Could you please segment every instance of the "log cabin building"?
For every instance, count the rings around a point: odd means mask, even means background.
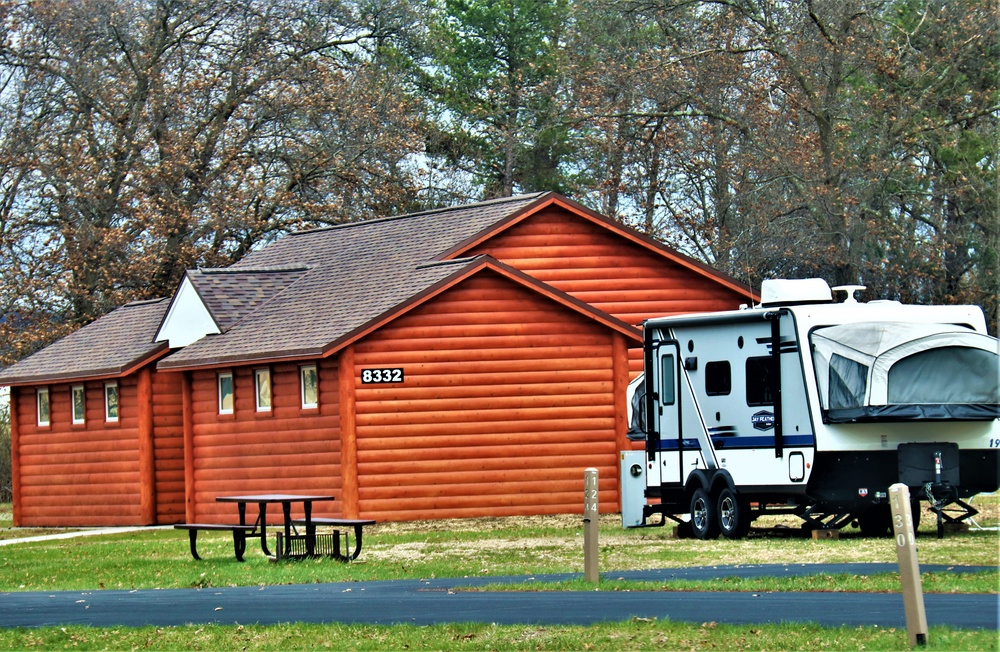
[[[225,269],[189,270],[171,298],[128,304],[0,372],[0,385],[11,385],[14,521],[17,526],[94,526],[236,521],[232,506],[215,502],[216,495],[267,492],[333,494],[335,502],[316,504],[317,515],[393,520],[576,513],[581,509],[584,468],[599,468],[602,512],[618,511],[618,451],[631,447],[626,435],[626,385],[641,369],[641,323],[651,316],[734,308],[755,299],[749,287],[555,193],[540,193],[290,234]]]

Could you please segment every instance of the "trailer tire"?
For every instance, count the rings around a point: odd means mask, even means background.
[[[862,536],[869,537],[888,537],[892,530],[892,520],[891,511],[888,505],[878,505],[858,514],[857,520]]]
[[[698,488],[693,493],[691,499],[690,514],[691,518],[690,522],[693,534],[697,539],[710,540],[718,538],[719,534],[719,521],[717,515],[716,503],[706,489]]]
[[[749,501],[740,495],[733,489],[725,486],[720,492],[717,505],[717,512],[720,534],[729,539],[739,539],[744,537],[749,533],[752,521]]]

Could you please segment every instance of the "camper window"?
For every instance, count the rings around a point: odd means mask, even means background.
[[[730,394],[732,385],[731,378],[731,369],[729,361],[714,361],[706,363],[705,372],[705,388],[706,394],[711,396],[726,395]]]
[[[829,371],[829,405],[831,409],[858,407],[864,406],[867,386],[868,367],[864,365],[834,353],[830,358]]]
[[[771,393],[770,371],[772,362],[770,356],[748,358],[746,362],[746,401],[748,406],[757,406],[774,405]]]
[[[901,359],[890,368],[888,373],[887,394],[889,404],[996,404],[1000,393],[1000,380],[997,373],[997,356],[989,351],[964,347],[941,347],[926,350]]]
[[[668,406],[674,404],[675,400],[675,390],[674,386],[675,366],[673,355],[665,355],[661,357],[661,379],[660,398],[662,405]]]

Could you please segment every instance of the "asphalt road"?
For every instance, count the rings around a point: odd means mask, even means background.
[[[460,590],[464,587],[494,583],[524,583],[571,578],[579,575],[548,575],[531,577],[441,579],[225,588],[113,591],[0,593],[0,627],[37,627],[57,625],[124,626],[171,626],[189,624],[275,624],[288,622],[394,624],[405,623],[421,625],[451,622],[481,622],[502,624],[577,625],[642,618],[702,623],[759,624],[789,622],[811,622],[826,626],[870,626],[906,628],[902,595],[896,594],[816,592],[802,593],[696,592],[487,592]],[[603,577],[648,580],[835,574],[870,574],[897,571],[892,564],[835,564],[714,567],[604,573]],[[998,629],[1000,596],[975,594],[924,595],[927,624],[970,629]],[[921,571],[977,570],[973,568],[922,566]]]

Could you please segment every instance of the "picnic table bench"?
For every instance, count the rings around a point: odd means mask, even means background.
[[[363,527],[376,524],[376,520],[314,517],[310,520],[312,526],[326,526],[335,528],[333,532],[333,547],[331,556],[342,561],[351,561],[358,557],[362,548],[362,535]],[[354,550],[351,552],[349,530],[339,528],[353,528],[354,532],[355,544]],[[293,519],[293,525],[306,525],[306,519]],[[341,535],[345,540],[344,550],[347,554],[341,553],[340,542]]]
[[[313,501],[332,501],[335,497],[328,495],[260,494],[229,496],[217,496],[216,501],[237,503],[240,524],[204,523],[183,523],[174,525],[175,529],[188,530],[192,556],[197,560],[201,559],[197,551],[196,543],[198,531],[229,531],[233,533],[234,549],[237,560],[242,562],[246,547],[246,538],[259,538],[264,555],[271,556],[267,546],[267,523],[266,510],[268,504],[281,504],[282,510],[285,538],[290,540],[293,528],[291,512],[291,504],[302,503],[305,518],[301,520],[307,524],[305,537],[301,537],[304,549],[300,556],[314,556],[314,535],[315,527],[309,524],[311,520],[312,505]],[[258,513],[255,523],[247,523],[246,508],[248,503],[257,503]]]
[[[246,547],[247,536],[253,534],[255,526],[249,525],[206,523],[183,523],[174,525],[174,529],[187,530],[189,535],[190,547],[191,554],[195,560],[201,560],[196,548],[197,535],[200,530],[213,531],[231,531],[233,536],[235,556],[238,561],[244,561],[243,557]]]

